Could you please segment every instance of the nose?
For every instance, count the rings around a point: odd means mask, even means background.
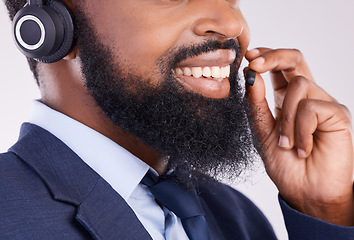
[[[201,36],[214,36],[225,38],[236,38],[241,35],[243,31],[243,27],[241,19],[241,14],[238,8],[231,7],[229,1],[221,0],[208,0],[210,1],[200,0],[198,5],[193,8],[197,10],[197,17],[193,25],[193,30],[196,35]]]

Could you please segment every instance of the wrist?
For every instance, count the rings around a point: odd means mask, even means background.
[[[312,199],[296,200],[290,201],[289,204],[295,209],[305,214],[326,222],[342,226],[354,226],[354,198],[353,193],[349,198],[345,199],[336,200],[336,201],[325,202],[313,200]]]

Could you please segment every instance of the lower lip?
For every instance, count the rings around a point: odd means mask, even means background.
[[[191,76],[179,75],[174,74],[175,79],[187,90],[204,96],[204,97],[218,99],[224,98],[228,97],[230,90],[230,83],[228,79],[229,78],[225,78],[220,82],[216,80],[205,78],[203,77],[199,78],[195,78]]]

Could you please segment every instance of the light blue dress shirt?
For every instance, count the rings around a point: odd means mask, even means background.
[[[38,101],[33,101],[31,108],[31,113],[29,122],[45,129],[51,133],[63,142],[70,148],[88,165],[110,184],[115,191],[122,196],[122,197],[133,210],[140,221],[154,240],[183,240],[188,239],[180,220],[176,215],[165,208],[161,208],[156,202],[152,194],[146,186],[140,184],[141,179],[145,176],[150,167],[145,163],[123,148],[105,136],[81,123],[59,112],[52,109]]]

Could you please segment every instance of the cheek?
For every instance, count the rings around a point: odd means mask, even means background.
[[[250,42],[250,31],[249,27],[240,10],[238,10],[237,13],[239,16],[240,21],[243,27],[243,29],[242,34],[238,37],[239,45],[240,43],[242,57],[244,56],[246,52]]]
[[[115,12],[104,16],[96,17],[95,28],[101,41],[112,49],[117,59],[118,57],[120,63],[135,73],[153,78],[157,74],[157,60],[176,44],[177,40],[183,32],[183,28],[182,24],[175,24],[165,16],[156,12],[152,14],[147,11],[137,11],[141,8],[136,8],[129,6],[129,9],[124,9],[118,14]],[[167,21],[160,21],[164,19]]]
[[[157,66],[157,62],[161,56],[164,56],[170,49],[180,45],[191,44],[196,41],[192,31],[190,31],[190,26],[194,15],[194,11],[186,11],[184,5],[167,3],[168,5],[157,4],[153,1],[130,0],[123,1],[111,0],[103,1],[90,1],[94,6],[89,10],[95,20],[95,28],[101,41],[103,41],[105,45],[110,46],[113,51],[115,59],[119,60],[120,64],[133,73],[149,78],[157,84],[163,80]]]
[[[129,33],[128,37],[117,38],[116,43],[117,49],[120,53],[119,57],[124,59],[134,65],[138,66],[141,72],[150,72],[157,69],[157,63],[158,59],[171,49],[175,44],[178,36],[177,31],[169,27],[160,26],[156,26],[152,29],[148,29],[143,26],[140,28],[135,28],[135,31]]]
[[[247,27],[245,28],[243,32],[239,37],[239,42],[241,47],[241,51],[242,57],[244,56],[246,52],[250,42],[250,33],[247,23],[246,25]]]

